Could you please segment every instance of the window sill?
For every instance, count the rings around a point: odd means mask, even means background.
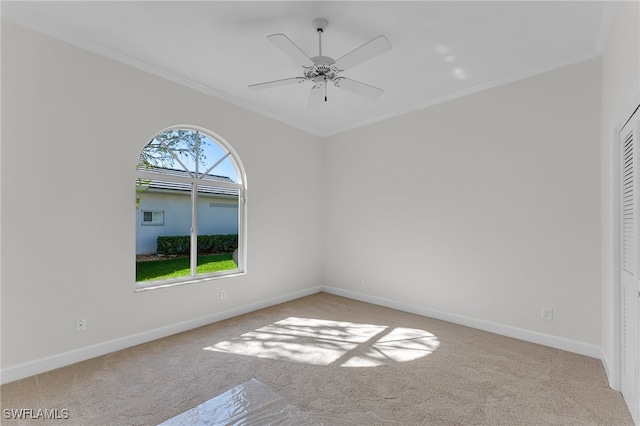
[[[238,269],[222,274],[215,274],[192,277],[184,277],[164,280],[137,282],[135,284],[135,292],[141,292],[158,289],[179,286],[189,284],[193,284],[216,280],[225,278],[236,277],[246,275],[246,271],[242,271]]]

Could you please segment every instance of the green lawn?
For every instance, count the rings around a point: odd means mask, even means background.
[[[136,281],[145,281],[165,279],[186,276],[190,276],[190,259],[186,257],[172,259],[136,262]],[[214,255],[198,256],[197,274],[202,274],[235,269],[238,268],[232,258],[232,253],[226,254],[218,254]]]

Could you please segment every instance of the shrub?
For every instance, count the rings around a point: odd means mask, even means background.
[[[184,255],[189,254],[190,248],[190,236],[159,236],[157,239],[157,253],[167,255]]]
[[[238,234],[233,234],[221,235],[198,235],[197,243],[199,253],[227,253],[232,252],[237,248]],[[157,239],[157,253],[167,255],[187,255],[190,251],[190,236],[159,236]]]

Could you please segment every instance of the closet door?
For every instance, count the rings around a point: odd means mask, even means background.
[[[620,237],[621,245],[621,287],[620,291],[621,323],[621,387],[622,393],[636,424],[639,422],[638,413],[639,402],[638,355],[638,309],[640,290],[640,279],[638,271],[639,262],[638,257],[638,210],[639,182],[638,170],[639,158],[638,139],[639,127],[638,114],[637,110],[620,132],[620,189],[621,233]]]

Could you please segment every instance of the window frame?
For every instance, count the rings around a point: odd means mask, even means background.
[[[141,221],[141,226],[164,226],[165,222],[165,212],[162,210],[142,210],[141,213],[142,214]],[[160,221],[154,221],[153,218],[155,213],[161,213],[162,220]],[[146,221],[145,218],[145,213],[151,213],[152,219],[151,221]]]
[[[134,276],[135,288],[136,292],[196,283],[243,275],[247,274],[247,237],[246,233],[247,209],[247,181],[244,167],[235,149],[221,136],[207,129],[192,125],[176,125],[164,129],[156,133],[147,140],[151,141],[161,134],[174,130],[184,130],[197,132],[210,139],[227,153],[220,161],[229,157],[236,171],[237,183],[223,182],[215,182],[215,186],[238,189],[238,233],[237,268],[223,271],[204,274],[195,273],[197,265],[197,209],[198,187],[199,182],[204,186],[210,186],[211,182],[198,176],[194,177],[178,176],[170,176],[171,181],[191,184],[191,245],[190,250],[191,274],[182,277],[149,281],[136,281]],[[157,178],[157,172],[136,169],[136,180]],[[146,148],[149,142],[142,147],[141,152]],[[163,224],[165,215],[163,211]]]

